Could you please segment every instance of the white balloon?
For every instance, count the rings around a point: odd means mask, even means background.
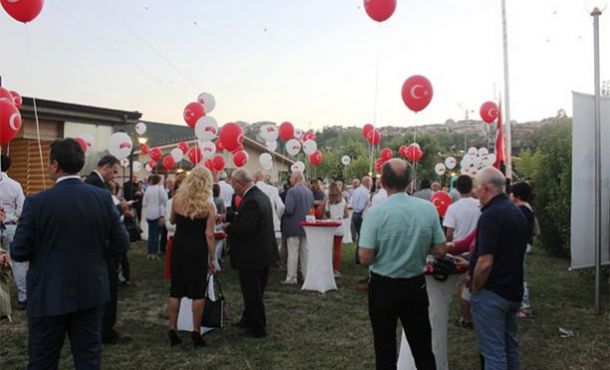
[[[456,167],[457,162],[455,158],[453,157],[447,157],[445,161],[445,165],[447,169],[451,170]]]
[[[304,133],[304,131],[303,130],[299,128],[295,128],[294,131],[294,138],[298,140],[299,140],[303,137]]]
[[[478,156],[475,156],[472,161],[472,165],[477,168],[481,166],[482,160],[482,158]]]
[[[468,168],[466,167],[461,167],[460,170],[461,175],[468,175],[469,173]]]
[[[138,161],[134,161],[132,167],[133,172],[136,173],[140,172],[142,169],[142,164]]]
[[[497,158],[495,153],[492,153],[488,154],[487,158],[488,160],[491,164],[492,167],[495,162],[496,162]]]
[[[341,159],[341,162],[344,166],[348,166],[351,162],[351,158],[347,155],[343,155]]]
[[[184,158],[184,154],[180,148],[173,148],[170,153],[176,163],[180,162]]]
[[[277,141],[273,140],[275,141],[267,141],[266,144],[265,144],[268,150],[273,152],[277,149],[278,143],[277,145]]]
[[[289,155],[294,156],[298,154],[300,152],[301,148],[301,143],[296,139],[290,139],[286,144],[286,151]]]
[[[437,175],[441,176],[445,174],[446,170],[446,168],[444,164],[442,163],[438,163],[435,167],[435,171]]]
[[[296,172],[304,172],[305,168],[305,164],[301,161],[296,161],[291,167],[291,171]]]
[[[313,140],[306,140],[303,144],[303,150],[305,154],[310,155],[314,153],[317,149],[317,143]]]
[[[480,147],[478,151],[478,155],[481,157],[487,156],[489,154],[489,150],[487,148],[483,147]]]
[[[214,156],[216,152],[216,148],[215,143],[214,143],[210,141],[201,142],[200,140],[199,145],[199,149],[201,150],[203,158],[205,159],[209,159],[213,157]]]
[[[196,122],[195,129],[195,135],[199,140],[204,141],[210,141],[217,137],[218,131],[218,125],[216,121],[213,117],[209,116],[203,116]]]
[[[477,168],[473,167],[469,167],[471,168],[468,171],[468,175],[472,177],[475,177],[476,176],[478,172]]]
[[[467,168],[471,166],[474,162],[473,158],[469,155],[465,155],[460,163],[460,166],[463,168]]]
[[[268,153],[262,153],[259,157],[259,163],[264,170],[268,170],[272,169],[273,165],[272,156]]]
[[[267,142],[270,141],[274,141],[278,139],[279,135],[279,130],[276,126],[271,124],[267,124],[260,127],[259,132],[260,136]]]
[[[478,151],[476,147],[470,147],[468,150],[468,155],[475,156],[478,154]]]
[[[111,155],[115,156],[119,160],[127,158],[130,154],[132,149],[133,144],[131,138],[126,133],[122,132],[119,132],[112,134],[108,140],[108,150]]]
[[[209,93],[205,92],[202,92],[198,97],[198,102],[204,105],[205,113],[208,114],[215,108],[215,99],[213,95]]]
[[[135,130],[138,135],[142,135],[146,133],[147,128],[146,124],[142,122],[138,122],[135,126]]]
[[[120,166],[124,168],[130,167],[129,166],[129,160],[127,159],[121,159],[120,162]]]
[[[151,166],[148,164],[146,164],[145,167],[146,172],[151,172],[152,170]]]

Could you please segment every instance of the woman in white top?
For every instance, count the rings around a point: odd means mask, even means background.
[[[149,185],[144,193],[143,202],[143,212],[148,225],[148,232],[147,259],[159,259],[158,253],[159,251],[160,226],[164,224],[165,221],[166,205],[168,198],[166,191],[160,184],[161,178],[157,175],[151,175],[149,178]]]
[[[333,268],[335,277],[339,277],[340,275],[341,249],[343,236],[345,231],[343,220],[349,217],[347,203],[343,196],[338,183],[336,182],[332,182],[329,188],[329,193],[325,203],[325,212],[326,218],[338,221],[342,223],[335,232],[333,244]]]

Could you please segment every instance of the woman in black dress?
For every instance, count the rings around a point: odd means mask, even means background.
[[[169,339],[172,346],[179,344],[181,340],[177,334],[177,321],[181,297],[192,298],[193,326],[191,337],[196,347],[202,347],[206,345],[200,334],[201,321],[203,311],[207,272],[214,274],[216,270],[214,262],[216,258],[214,235],[215,215],[214,204],[210,202],[212,184],[213,180],[210,171],[202,167],[196,167],[185,179],[174,198],[172,205],[172,223],[176,224],[171,263],[171,280],[170,297],[168,302],[169,320]]]

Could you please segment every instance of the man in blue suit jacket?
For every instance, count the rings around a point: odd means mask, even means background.
[[[84,184],[77,175],[84,165],[84,153],[78,142],[72,139],[56,140],[51,146],[50,157],[50,177],[57,182],[54,187],[26,199],[20,221],[11,248],[11,256],[18,262],[30,261],[30,266],[27,278],[27,289],[29,340],[29,369],[52,369],[57,367],[66,332],[70,338],[75,367],[79,369],[99,369],[101,365],[101,322],[104,306],[109,299],[108,273],[104,259],[110,248],[114,248],[116,254],[129,248],[129,240],[109,192]]]

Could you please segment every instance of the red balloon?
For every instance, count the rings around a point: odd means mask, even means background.
[[[385,162],[393,157],[393,151],[389,148],[385,147],[387,148],[382,149],[380,153],[380,156]]]
[[[16,107],[19,109],[21,108],[22,104],[22,98],[20,94],[18,92],[14,91],[10,91],[10,92],[14,99]]]
[[[480,115],[483,120],[484,121],[489,124],[490,123],[494,122],[498,117],[499,113],[499,111],[498,107],[496,103],[491,101],[488,101],[483,103],[480,109]]]
[[[188,149],[187,155],[189,159],[192,163],[197,164],[201,161],[202,157],[202,154],[200,149],[195,146],[192,147]]]
[[[204,105],[198,102],[190,102],[184,109],[183,113],[183,117],[185,121],[191,128],[195,127],[197,121],[206,114],[205,111]]]
[[[408,108],[415,112],[419,112],[427,107],[431,101],[433,96],[433,90],[432,85],[426,77],[418,75],[415,75],[408,78],[404,83],[402,87],[402,97],[404,102]]]
[[[236,167],[240,167],[244,166],[247,162],[249,158],[249,157],[246,151],[242,150],[241,150],[234,153],[233,154],[233,161]]]
[[[178,144],[178,148],[185,154],[187,153],[189,148],[187,143],[185,142],[181,142]]]
[[[160,161],[162,159],[163,155],[162,150],[158,148],[154,148],[150,150],[149,155],[152,160],[156,162]]]
[[[219,138],[215,143],[216,148],[216,152],[223,152],[225,148],[221,140]]]
[[[382,22],[390,18],[393,14],[396,8],[397,0],[364,0],[364,4],[365,10],[369,17],[378,22]]]
[[[212,158],[206,159],[203,165],[211,171],[213,171],[215,168],[215,164],[213,159]]]
[[[77,137],[73,139],[78,142],[82,148],[85,153],[87,152],[88,148],[88,146],[85,140],[79,137]]]
[[[424,154],[420,147],[418,143],[412,143],[407,147],[406,152],[406,157],[409,161],[413,162],[417,162],[423,158],[423,154]]]
[[[2,6],[8,14],[16,20],[20,22],[25,23],[30,22],[38,16],[42,10],[44,4],[44,0],[22,0],[18,1],[12,0],[0,0]]]
[[[16,135],[20,129],[22,124],[21,116],[19,111],[15,105],[9,101],[5,100],[0,102],[0,145],[4,145],[10,142]]]
[[[370,131],[368,135],[367,134],[367,139],[370,144],[376,146],[380,144],[381,138],[381,132],[377,129],[373,129],[375,130]]]
[[[215,169],[218,171],[224,170],[223,169],[225,165],[225,160],[223,156],[218,154],[216,154],[213,158],[214,165],[214,169]]]
[[[313,130],[308,130],[303,136],[302,141],[304,142],[308,140],[312,140],[316,141],[317,139],[317,138]]]
[[[311,164],[315,166],[319,165],[323,161],[323,157],[322,153],[318,150],[316,150],[309,156],[309,160]]]
[[[164,168],[167,170],[168,170],[172,169],[175,165],[176,164],[174,158],[170,155],[169,155],[164,158],[162,163]]]
[[[368,140],[368,136],[373,129],[374,131],[374,126],[371,124],[365,124],[362,129],[362,134],[363,138]]]
[[[15,101],[14,97],[8,89],[1,87],[0,88],[0,101],[6,101],[10,103],[11,104],[15,105]]]
[[[289,122],[284,122],[280,125],[279,130],[279,135],[281,139],[282,140],[286,142],[294,137],[294,129],[293,125]]]
[[[149,166],[151,169],[155,169],[157,166],[157,161],[151,160],[149,162]]]
[[[381,173],[382,171],[383,166],[386,162],[387,161],[382,158],[378,158],[375,163],[375,168],[377,173]]]
[[[431,201],[435,206],[437,210],[440,217],[444,217],[448,208],[452,202],[452,198],[450,194],[446,192],[442,191],[437,191],[431,196]]]
[[[407,157],[407,146],[403,145],[399,147],[399,154],[403,159]]]
[[[221,129],[219,135],[221,141],[225,149],[232,152],[236,149],[243,143],[244,139],[244,134],[242,128],[236,123],[231,122],[225,124]]]
[[[149,146],[146,144],[141,144],[140,148],[143,155],[144,154],[148,154],[150,150]]]

